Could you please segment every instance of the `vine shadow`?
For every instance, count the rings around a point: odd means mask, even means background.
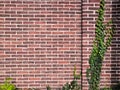
[[[120,90],[120,0],[113,0],[112,3],[112,17],[114,29],[114,33],[112,42],[111,55],[111,82],[112,86],[111,84],[112,90]]]

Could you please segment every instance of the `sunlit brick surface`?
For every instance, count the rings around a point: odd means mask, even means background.
[[[77,67],[78,72],[80,72],[81,58],[81,24],[81,1],[79,0],[0,0],[0,82],[4,82],[3,81],[4,78],[9,77],[13,78],[13,81],[15,85],[19,88],[39,88],[43,90],[45,90],[46,86],[49,85],[54,89],[59,89],[64,84],[72,79],[74,65],[78,66]]]

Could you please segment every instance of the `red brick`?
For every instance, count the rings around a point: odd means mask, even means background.
[[[89,0],[89,2],[100,2],[100,0]]]
[[[46,1],[36,0],[27,1],[23,0],[19,1],[9,0],[1,0],[0,3],[0,57],[2,65],[0,65],[0,72],[4,73],[0,76],[0,80],[2,80],[9,76],[14,80],[16,86],[22,90],[34,87],[38,87],[39,89],[44,90],[48,84],[52,86],[55,90],[60,86],[61,86],[68,81],[71,81],[72,75],[73,66],[76,65],[78,66],[78,72],[81,72],[81,61],[83,68],[82,66],[83,71],[82,79],[83,90],[88,90],[88,85],[86,77],[86,69],[89,67],[88,62],[90,51],[92,48],[93,41],[95,34],[95,21],[97,17],[96,11],[99,7],[99,0],[87,0],[83,1],[79,0]],[[102,74],[101,79],[101,86],[107,85],[108,87],[112,82],[116,83],[119,78],[120,80],[118,72],[120,72],[119,64],[118,60],[120,59],[119,54],[120,53],[119,46],[119,10],[119,5],[118,1],[112,0],[106,0],[106,5],[105,22],[112,18],[115,20],[115,17],[118,17],[117,21],[114,21],[115,27],[115,33],[111,47],[106,54],[105,59],[106,60],[103,64]],[[83,3],[82,10],[81,7],[81,3]],[[81,10],[83,11],[81,14]],[[115,12],[112,14],[111,12]],[[82,62],[81,60],[82,57]]]

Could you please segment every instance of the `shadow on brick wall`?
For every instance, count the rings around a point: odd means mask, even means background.
[[[111,80],[112,86],[114,86],[116,87],[114,88],[116,89],[114,90],[120,90],[120,85],[119,82],[120,84],[120,1],[118,0],[113,0],[112,5],[112,16],[114,27],[114,32],[112,44],[112,52],[111,57],[112,55],[111,64]],[[114,85],[117,85],[119,86],[117,86]],[[118,89],[116,88],[119,87]]]

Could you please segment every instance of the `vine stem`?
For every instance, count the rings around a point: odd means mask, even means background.
[[[89,90],[98,90],[100,89],[99,85],[100,81],[100,77],[102,64],[104,58],[105,52],[106,52],[108,47],[110,46],[112,38],[112,33],[113,35],[112,31],[113,33],[112,27],[110,27],[112,23],[108,22],[106,26],[106,24],[104,24],[104,18],[105,4],[105,0],[100,0],[100,7],[98,11],[98,18],[96,22],[95,33],[95,38],[93,47],[89,60],[89,64],[90,68],[88,68],[86,73],[89,85]]]

